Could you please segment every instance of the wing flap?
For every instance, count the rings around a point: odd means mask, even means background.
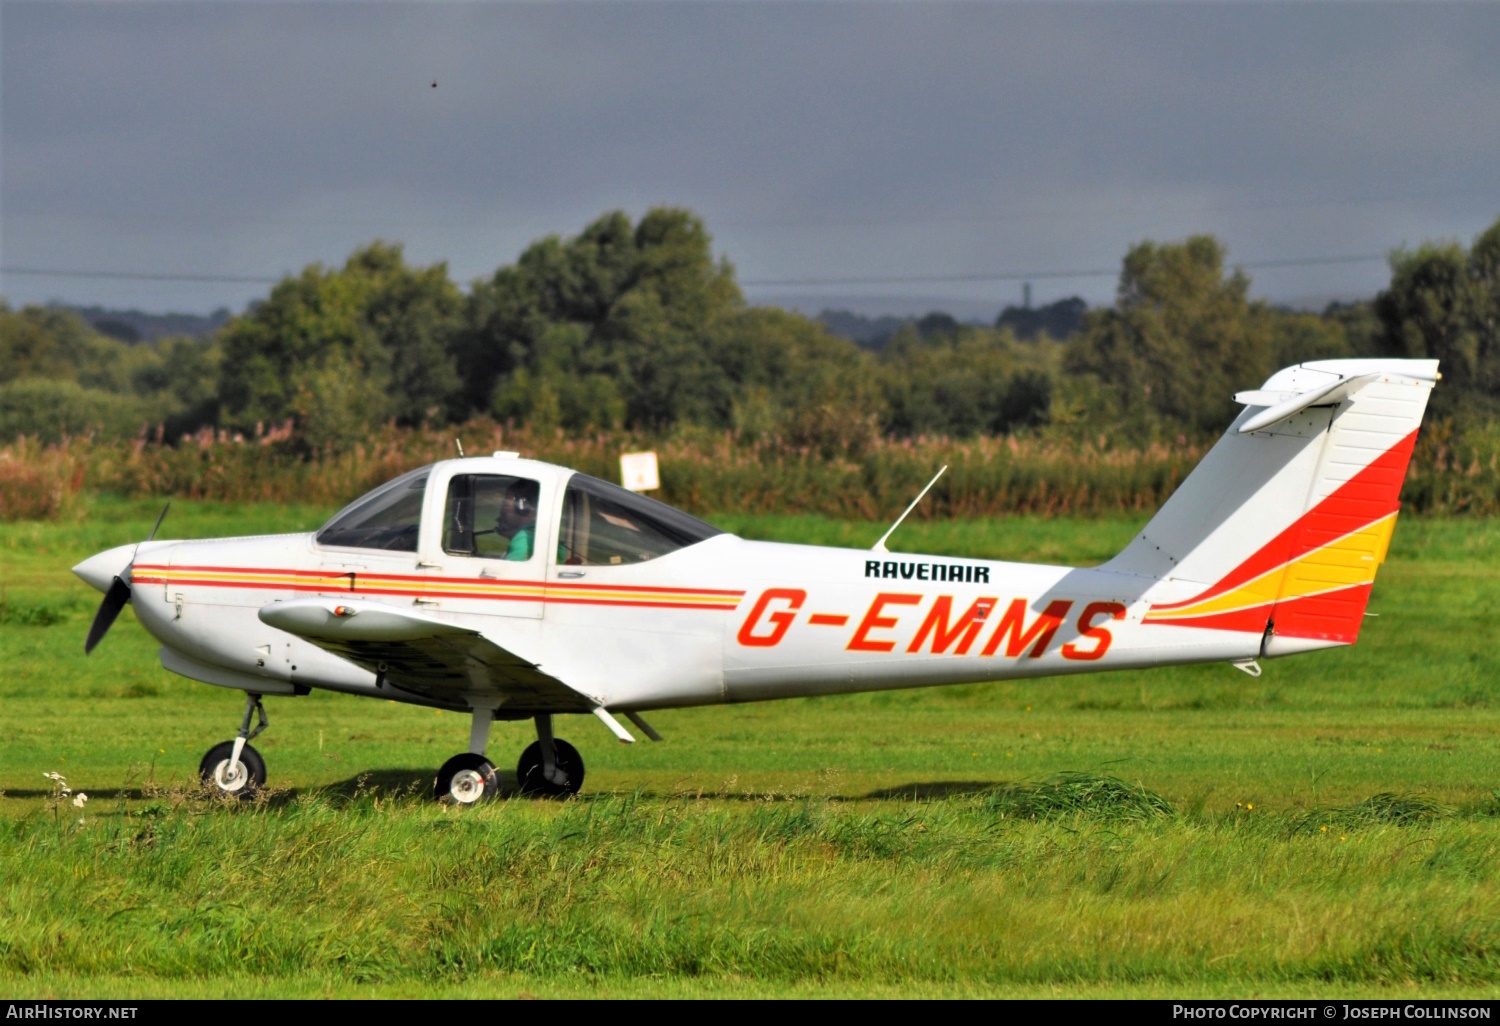
[[[260,621],[292,634],[376,674],[382,683],[444,703],[469,704],[475,698],[499,699],[497,712],[521,715],[539,712],[590,712],[599,703],[486,637],[481,631],[376,602],[353,600],[341,602],[312,598],[270,603],[259,610]]]

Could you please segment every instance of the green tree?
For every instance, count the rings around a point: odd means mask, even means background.
[[[1398,251],[1391,259],[1392,277],[1389,287],[1378,295],[1374,305],[1382,330],[1378,341],[1383,353],[1402,357],[1439,359],[1444,380],[1444,386],[1433,393],[1434,410],[1451,415],[1468,410],[1489,412],[1500,405],[1500,219],[1466,249],[1456,242],[1428,243],[1412,251]]]
[[[748,437],[779,437],[791,445],[810,448],[830,457],[856,455],[873,441],[880,404],[879,385],[872,356],[846,340],[832,335],[819,323],[798,314],[770,307],[750,307],[724,320],[711,340],[711,357],[727,378],[734,397],[729,422]]]
[[[884,403],[882,425],[888,433],[905,436],[935,434],[965,437],[981,434],[1005,434],[1017,428],[1045,424],[1049,416],[1056,345],[1050,341],[1021,346],[1010,331],[959,325],[950,318],[943,324],[930,315],[916,325],[904,327],[890,340],[881,356]]]
[[[460,341],[457,353],[470,407],[506,415],[555,416],[563,427],[580,428],[622,422],[634,427],[663,427],[677,422],[728,423],[734,406],[731,383],[711,355],[715,333],[744,306],[730,266],[712,259],[711,239],[698,218],[684,210],[661,208],[648,212],[636,226],[621,211],[604,215],[568,241],[552,235],[530,246],[515,263],[474,287],[469,304],[469,329]]]
[[[1068,372],[1095,378],[1105,419],[1115,418],[1132,435],[1162,430],[1207,433],[1221,431],[1238,410],[1231,400],[1234,392],[1260,384],[1277,364],[1274,316],[1262,303],[1248,300],[1249,279],[1241,270],[1224,273],[1224,246],[1211,236],[1195,236],[1176,244],[1139,243],[1125,257],[1114,307],[1090,313],[1086,328],[1070,347],[1066,363]]]
[[[227,325],[221,335],[223,359],[219,397],[226,423],[240,429],[293,419],[308,445],[343,444],[387,418],[405,424],[447,420],[462,405],[456,367],[451,352],[454,337],[462,326],[463,296],[448,278],[445,264],[416,269],[405,265],[400,246],[376,242],[357,251],[336,271],[313,265],[275,285],[267,299]]]
[[[15,312],[0,299],[0,381],[15,381],[29,377],[74,381],[87,388],[118,392],[129,391],[132,365],[141,361],[132,359],[132,347],[96,332],[82,318],[68,310],[32,305]]]
[[[201,427],[218,423],[221,352],[216,339],[162,338],[151,346],[141,345],[136,347],[151,354],[152,359],[137,366],[131,374],[132,388],[137,395],[151,397],[160,413],[159,419],[166,439],[176,439]]]
[[[22,434],[53,441],[65,435],[95,432],[110,436],[131,435],[159,423],[171,439],[215,420],[218,354],[212,342],[183,338],[131,344],[98,333],[84,320],[68,310],[31,306],[16,311],[0,300],[0,439]]]

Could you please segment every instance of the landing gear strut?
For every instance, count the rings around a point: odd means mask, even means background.
[[[495,795],[499,789],[494,767],[484,755],[494,711],[492,707],[474,708],[469,751],[455,756],[445,762],[438,772],[434,785],[434,797],[440,801],[447,800],[462,806],[470,806]]]
[[[221,742],[210,749],[200,762],[199,773],[201,781],[225,797],[250,797],[264,785],[266,780],[266,766],[261,754],[247,743],[268,727],[268,719],[259,694],[247,694],[245,712],[238,736],[232,741]],[[258,725],[251,730],[252,716],[258,714]]]
[[[552,718],[550,714],[542,714],[535,717],[538,739],[525,749],[520,757],[517,768],[518,783],[522,794],[549,797],[565,797],[578,793],[584,778],[584,763],[578,751],[566,741],[554,738],[552,730]]]
[[[551,714],[542,714],[535,717],[538,740],[526,748],[519,760],[517,774],[521,794],[543,797],[565,797],[578,793],[584,778],[584,763],[577,750],[567,742],[553,737]],[[455,756],[443,764],[434,782],[434,798],[467,807],[497,795],[498,781],[494,765],[486,758],[485,751],[494,711],[492,707],[474,708],[469,751]]]

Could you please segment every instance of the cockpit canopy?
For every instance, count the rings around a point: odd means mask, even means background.
[[[570,565],[612,565],[644,562],[724,533],[712,525],[665,504],[588,475],[574,474],[569,480],[563,499],[557,561]]]
[[[464,472],[447,475],[442,511],[441,548],[448,554],[526,562],[535,556],[535,524],[544,517],[557,526],[554,562],[560,565],[599,566],[631,564],[648,561],[722,533],[718,528],[673,507],[579,472],[569,476],[559,504],[555,499],[550,510],[536,508],[542,491],[537,480],[512,474]],[[380,486],[341,510],[316,534],[318,544],[327,546],[417,553],[425,499],[435,468],[427,465]]]
[[[416,552],[426,484],[432,468],[428,466],[407,473],[373,490],[340,511],[316,534],[319,545]]]

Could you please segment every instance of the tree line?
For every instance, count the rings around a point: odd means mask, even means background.
[[[815,319],[747,302],[701,220],[687,210],[659,207],[635,221],[620,212],[605,214],[574,237],[549,236],[530,245],[516,261],[463,289],[442,265],[412,266],[398,245],[377,241],[354,252],[341,268],[312,265],[286,279],[207,339],[172,338],[131,344],[101,335],[76,316],[53,308],[0,306],[0,440],[23,434],[46,441],[87,432],[174,440],[206,427],[250,437],[274,431],[279,444],[309,454],[352,446],[382,424],[435,428],[480,417],[573,434],[622,430],[658,435],[707,430],[816,450],[830,457],[858,451],[880,437],[1046,434],[1123,444],[1213,436],[1234,416],[1233,392],[1257,385],[1278,367],[1309,359],[1372,355],[1438,357],[1445,377],[1433,399],[1434,414],[1457,432],[1487,430],[1500,403],[1500,219],[1468,245],[1440,241],[1392,254],[1390,284],[1370,301],[1332,305],[1320,314],[1284,310],[1251,298],[1249,276],[1227,265],[1225,247],[1212,236],[1136,244],[1125,254],[1114,303],[1083,313],[1079,329],[1063,341],[1012,318],[987,327],[936,315],[902,326],[875,352],[834,335]]]

